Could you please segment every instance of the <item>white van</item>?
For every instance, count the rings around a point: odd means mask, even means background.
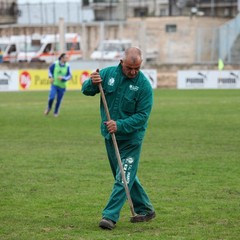
[[[0,39],[0,48],[1,52],[5,52],[7,47],[9,43],[9,39],[5,37],[1,38]]]
[[[0,51],[1,55],[0,58],[0,62],[4,62],[3,56],[6,51],[9,41],[7,38],[2,38],[1,36],[0,41]]]
[[[61,53],[59,49],[60,49],[60,38],[58,34],[56,35],[52,34],[50,35],[46,35],[41,38],[41,44],[38,50],[39,51],[33,52],[31,53],[31,57],[28,58],[28,62],[30,58],[31,60],[29,61],[36,62],[45,62],[50,63],[54,61],[58,58]],[[82,54],[80,42],[80,36],[76,33],[68,33],[66,34],[65,35],[65,53],[67,54],[68,58],[69,61],[76,60],[78,60],[82,58]],[[20,53],[18,58],[20,61],[21,57]]]
[[[40,36],[38,36],[38,39],[39,45],[33,44],[33,38],[29,36],[20,35],[16,36],[14,35],[10,37],[4,37],[0,38],[0,47],[3,53],[3,62],[13,62],[26,61],[30,61],[31,59],[29,52],[36,52],[40,47]]]
[[[98,48],[90,55],[91,59],[96,60],[119,60],[123,55],[124,51],[128,48],[132,46],[132,41],[127,39],[123,40],[105,40],[100,43]]]
[[[3,62],[16,62],[17,60],[17,56],[19,51],[19,47],[18,43],[22,36],[13,36],[9,37],[4,37],[0,38],[0,47],[3,54],[2,59]]]
[[[18,41],[18,47],[17,62],[30,62],[32,59],[34,55],[35,57],[36,52],[38,52],[41,46],[41,36],[37,34],[36,35],[30,36],[24,36],[24,38]]]

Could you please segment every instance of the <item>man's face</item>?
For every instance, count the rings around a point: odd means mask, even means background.
[[[140,60],[134,62],[127,60],[129,59],[125,59],[120,61],[122,66],[122,70],[124,74],[125,75],[129,78],[135,78],[137,75],[139,71],[141,66],[142,60],[138,59]]]

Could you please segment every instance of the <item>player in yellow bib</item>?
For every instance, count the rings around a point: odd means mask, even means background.
[[[56,62],[53,63],[49,68],[49,77],[51,84],[50,92],[49,95],[48,104],[47,108],[43,114],[48,115],[52,108],[53,103],[56,96],[56,103],[54,111],[54,116],[57,117],[59,113],[60,106],[67,86],[67,81],[71,79],[72,77],[71,70],[68,62],[67,61],[67,55],[64,53],[62,53]]]

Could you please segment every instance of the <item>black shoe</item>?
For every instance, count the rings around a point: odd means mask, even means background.
[[[130,222],[135,223],[149,221],[154,218],[155,218],[155,215],[156,217],[155,211],[151,211],[153,212],[150,212],[145,215],[137,214],[136,216],[132,217],[131,216]]]
[[[99,224],[99,228],[100,227],[103,229],[111,230],[115,227],[116,223],[109,219],[103,218],[102,219]]]

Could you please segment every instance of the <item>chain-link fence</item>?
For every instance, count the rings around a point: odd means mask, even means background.
[[[197,33],[196,41],[197,39],[196,50],[196,62],[201,63],[213,63],[218,61],[218,59],[222,59],[225,63],[229,64],[240,65],[240,13],[237,17],[223,24],[218,27],[206,28],[198,28]]]
[[[236,18],[228,22],[219,28],[219,57],[223,59],[228,63],[236,63],[236,62],[240,63],[240,38],[239,40],[240,34],[240,13]]]

